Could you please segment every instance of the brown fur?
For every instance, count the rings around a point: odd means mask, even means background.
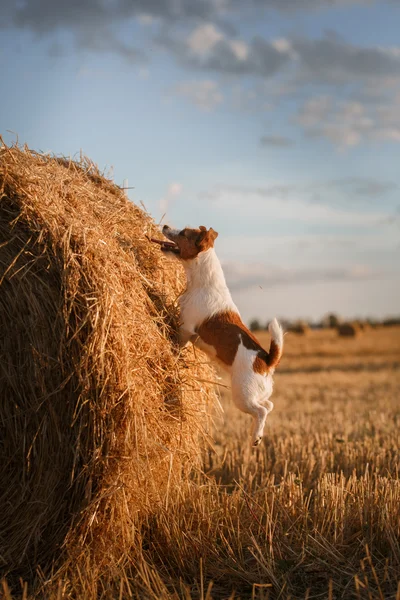
[[[199,326],[197,333],[203,342],[215,348],[217,357],[220,361],[229,366],[233,364],[237,351],[239,345],[241,340],[246,348],[258,352],[253,365],[253,368],[256,373],[266,374],[271,367],[275,367],[278,364],[280,356],[280,350],[272,340],[269,353],[260,345],[257,339],[252,333],[244,324],[238,314],[232,311],[225,312],[216,314],[205,321]]]
[[[181,259],[186,260],[194,259],[201,252],[208,250],[214,246],[214,242],[218,235],[218,233],[211,228],[208,231],[204,226],[200,226],[199,229],[184,228],[178,235],[174,235],[173,240],[176,244],[179,250],[179,255]],[[168,251],[170,249],[164,249]]]

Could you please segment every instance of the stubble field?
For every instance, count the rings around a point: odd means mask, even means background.
[[[223,380],[219,380],[221,392],[221,408],[207,432],[212,446],[206,453],[202,470],[170,493],[146,517],[139,514],[135,525],[135,546],[114,568],[114,576],[91,572],[84,563],[75,565],[79,581],[72,586],[80,590],[77,596],[68,580],[56,579],[48,596],[50,600],[71,598],[179,600],[268,599],[400,599],[400,485],[399,476],[400,408],[400,327],[370,329],[355,339],[340,338],[334,330],[314,331],[305,336],[286,334],[283,360],[276,373],[273,399],[275,407],[268,419],[263,442],[256,450],[249,445],[251,419],[234,408]],[[8,600],[17,598],[3,581],[3,597]],[[269,347],[269,334],[259,333],[260,340]],[[188,361],[193,360],[193,348],[184,349]],[[22,599],[29,598],[23,585]]]
[[[250,419],[232,407],[228,389],[221,387],[222,412],[211,431],[214,447],[205,460],[206,477],[184,487],[147,526],[144,536],[143,569],[138,581],[143,592],[159,598],[395,598],[400,599],[400,485],[399,478],[400,406],[400,328],[369,329],[356,339],[340,338],[334,330],[315,331],[305,336],[286,334],[284,357],[276,373],[273,397],[275,408],[268,418],[263,444],[254,450],[249,443]],[[259,333],[259,339],[268,347],[268,333]]]

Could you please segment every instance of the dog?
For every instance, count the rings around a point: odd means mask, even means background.
[[[283,330],[275,318],[269,325],[269,331],[272,338],[268,352],[261,346],[256,338],[244,324],[227,286],[221,265],[214,249],[214,243],[219,233],[200,225],[198,229],[186,227],[180,231],[165,225],[161,231],[169,241],[151,240],[160,244],[162,251],[180,260],[186,272],[187,286],[179,301],[181,313],[181,324],[179,330],[179,343],[182,348],[191,342],[219,364],[230,374],[233,401],[237,408],[253,417],[252,442],[255,447],[261,443],[267,415],[273,408],[273,403],[269,400],[273,390],[273,373],[281,358],[283,347]]]

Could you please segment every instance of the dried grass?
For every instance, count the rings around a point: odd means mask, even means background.
[[[67,580],[78,595],[90,572],[94,587],[101,589],[120,576],[121,566],[139,548],[137,518],[153,511],[159,502],[167,506],[174,489],[199,463],[206,404],[213,394],[205,381],[214,379],[208,367],[199,365],[190,352],[180,353],[175,338],[177,322],[176,299],[184,284],[183,273],[146,240],[146,235],[154,235],[157,227],[146,213],[132,203],[85,158],[77,162],[47,156],[15,147],[0,149],[0,529],[0,568],[11,586],[21,576],[43,590],[43,581]]]

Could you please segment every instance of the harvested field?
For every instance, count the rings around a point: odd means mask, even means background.
[[[27,177],[14,197],[9,186],[2,200],[1,234],[12,226],[15,236],[0,248],[0,265],[12,265],[12,279],[0,290],[1,348],[1,435],[2,469],[0,554],[3,598],[108,600],[133,598],[158,600],[199,599],[400,599],[400,327],[369,329],[357,338],[340,338],[335,330],[312,331],[306,336],[286,334],[283,360],[275,373],[274,410],[268,418],[263,444],[255,450],[249,444],[249,418],[235,409],[221,379],[221,411],[216,410],[210,445],[204,452],[195,432],[208,424],[203,409],[211,393],[207,381],[215,379],[202,354],[190,347],[180,353],[173,342],[177,321],[174,300],[183,282],[181,273],[141,236],[156,231],[153,222],[112,188],[120,209],[116,218],[101,178],[91,165],[48,164],[47,159],[33,155],[41,169],[52,168],[47,184],[65,192],[65,177],[80,177],[90,201],[87,215],[74,220],[71,237],[54,236],[79,209],[71,210],[67,194],[49,203],[51,218],[34,210],[38,195],[22,196],[39,182]],[[62,258],[72,250],[81,277],[72,298],[61,275]],[[14,152],[7,166],[7,178],[16,163],[20,173],[29,157]],[[46,286],[58,300],[34,302],[36,286]],[[68,298],[73,309],[54,321],[54,308]],[[62,375],[49,358],[41,363],[46,348],[63,363]],[[29,250],[21,263],[9,261],[18,246]],[[119,303],[117,291],[133,290],[131,300]],[[126,374],[133,372],[128,393],[121,398]],[[183,389],[178,408],[164,400],[175,397]],[[72,372],[73,386],[56,378]],[[63,331],[71,346],[57,344]],[[157,340],[154,352],[147,344],[148,335]],[[15,322],[27,336],[12,334]],[[269,334],[259,333],[260,340],[268,347]],[[21,306],[32,307],[22,319]],[[30,198],[21,213],[21,199]],[[126,344],[118,342],[122,330]],[[29,344],[39,340],[34,352]]]
[[[314,331],[306,338],[288,334],[285,338],[285,354],[276,374],[273,400],[276,406],[267,421],[265,442],[255,452],[249,444],[249,419],[232,407],[228,390],[222,389],[223,418],[214,430],[214,448],[205,461],[206,478],[201,486],[182,486],[172,508],[153,520],[151,544],[146,554],[156,565],[157,577],[175,587],[175,596],[163,587],[161,598],[194,598],[212,598],[339,598],[350,599],[400,598],[400,327],[369,330],[359,339],[342,339],[332,330]],[[260,337],[267,346],[268,335],[260,332]]]
[[[249,421],[231,405],[228,390],[222,389],[223,418],[216,419],[214,431],[214,449],[209,451],[204,460],[205,474],[182,482],[167,499],[145,518],[138,518],[140,552],[115,579],[113,591],[103,589],[100,593],[89,573],[85,572],[86,598],[114,598],[117,590],[121,598],[186,599],[209,598],[299,599],[336,598],[351,599],[400,598],[400,484],[399,480],[400,372],[399,327],[370,329],[361,339],[341,341],[334,331],[311,332],[305,348],[302,337],[286,335],[286,353],[276,377],[274,397],[275,408],[268,419],[264,444],[254,451],[249,445]],[[59,585],[68,598],[73,592],[65,581]],[[370,362],[376,353],[381,353],[380,361]]]

